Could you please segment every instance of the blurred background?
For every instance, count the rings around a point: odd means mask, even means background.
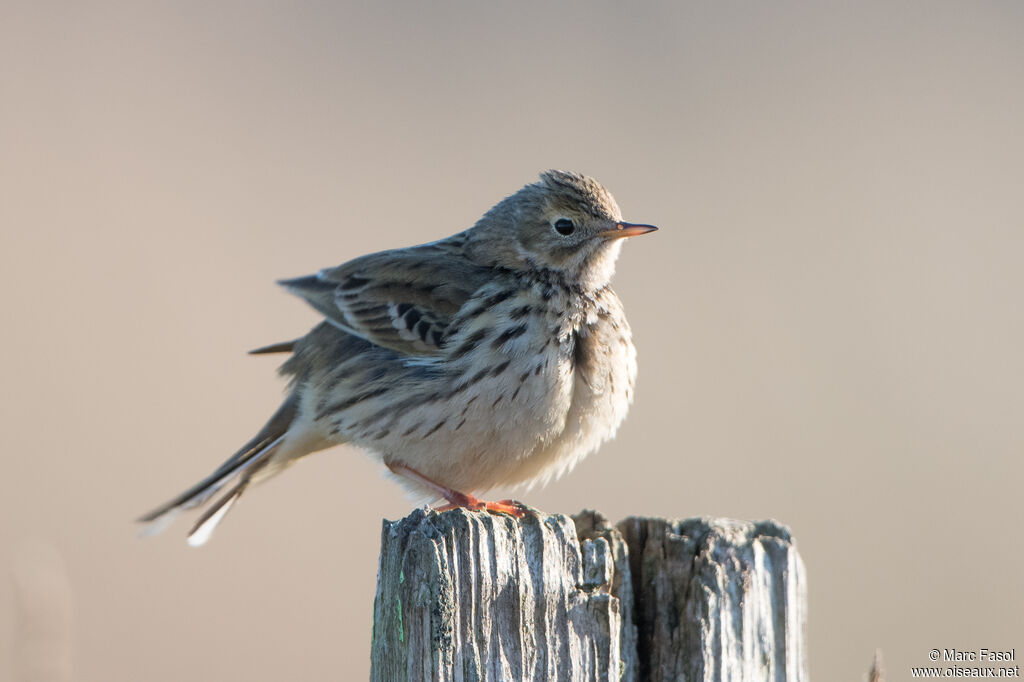
[[[817,680],[860,680],[880,646],[892,679],[906,679],[933,647],[1024,649],[1024,611],[1021,482],[1024,471],[1024,3],[1009,1],[548,3],[118,2],[7,2],[0,9],[0,280],[3,313],[0,458],[0,676],[14,680],[365,679],[381,519],[402,518],[411,506],[370,458],[346,446],[312,458],[243,499],[206,548],[185,546],[186,520],[157,537],[139,541],[132,519],[204,476],[253,434],[283,397],[274,357],[247,357],[246,349],[302,335],[318,317],[273,284],[368,252],[442,238],[470,226],[491,205],[552,166],[592,174],[613,190],[628,220],[658,224],[661,232],[625,245],[615,282],[634,329],[641,367],[635,404],[618,437],[564,479],[523,498],[548,512],[600,509],[614,521],[628,515],[772,517],[791,526],[808,568],[810,671]]]

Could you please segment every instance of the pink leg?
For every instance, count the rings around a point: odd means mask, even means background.
[[[406,477],[431,490],[447,500],[449,504],[439,507],[436,511],[445,511],[457,508],[464,508],[474,511],[484,511],[508,515],[519,518],[525,515],[526,507],[521,503],[514,500],[504,500],[496,502],[483,501],[472,495],[460,492],[442,485],[425,476],[419,472],[405,464],[384,461],[389,469],[397,475]]]

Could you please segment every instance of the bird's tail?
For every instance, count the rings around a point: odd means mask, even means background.
[[[175,498],[139,518],[139,522],[149,524],[143,534],[155,534],[162,530],[182,511],[201,506],[232,479],[238,479],[235,484],[206,510],[190,531],[188,539],[190,545],[196,546],[204,544],[218,524],[246,489],[256,473],[265,467],[282,442],[297,413],[298,397],[293,393],[270,419],[257,435],[208,476]]]

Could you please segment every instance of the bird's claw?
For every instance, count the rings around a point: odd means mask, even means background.
[[[494,514],[506,515],[518,518],[524,517],[529,510],[527,506],[516,500],[509,499],[497,501],[487,501],[481,500],[471,495],[464,494],[457,499],[450,500],[448,504],[435,508],[435,511],[440,512],[461,508],[471,511],[483,511]]]
[[[527,506],[516,500],[510,499],[506,499],[495,502],[483,502],[483,509],[491,513],[508,515],[517,518],[523,518],[529,510]]]

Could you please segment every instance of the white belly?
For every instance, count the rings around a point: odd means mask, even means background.
[[[479,493],[498,486],[541,483],[563,474],[615,433],[629,406],[636,371],[635,352],[616,297],[608,290],[609,299],[570,314],[554,314],[544,308],[529,316],[509,319],[509,311],[523,304],[526,296],[516,297],[464,329],[454,345],[476,333],[479,338],[472,351],[437,366],[445,371],[443,377],[409,386],[409,397],[386,419],[376,417],[370,428],[360,416],[380,414],[381,403],[373,399],[347,410],[339,435],[393,463],[403,463],[440,484],[466,493]],[[502,335],[521,326],[526,328],[505,342]]]

